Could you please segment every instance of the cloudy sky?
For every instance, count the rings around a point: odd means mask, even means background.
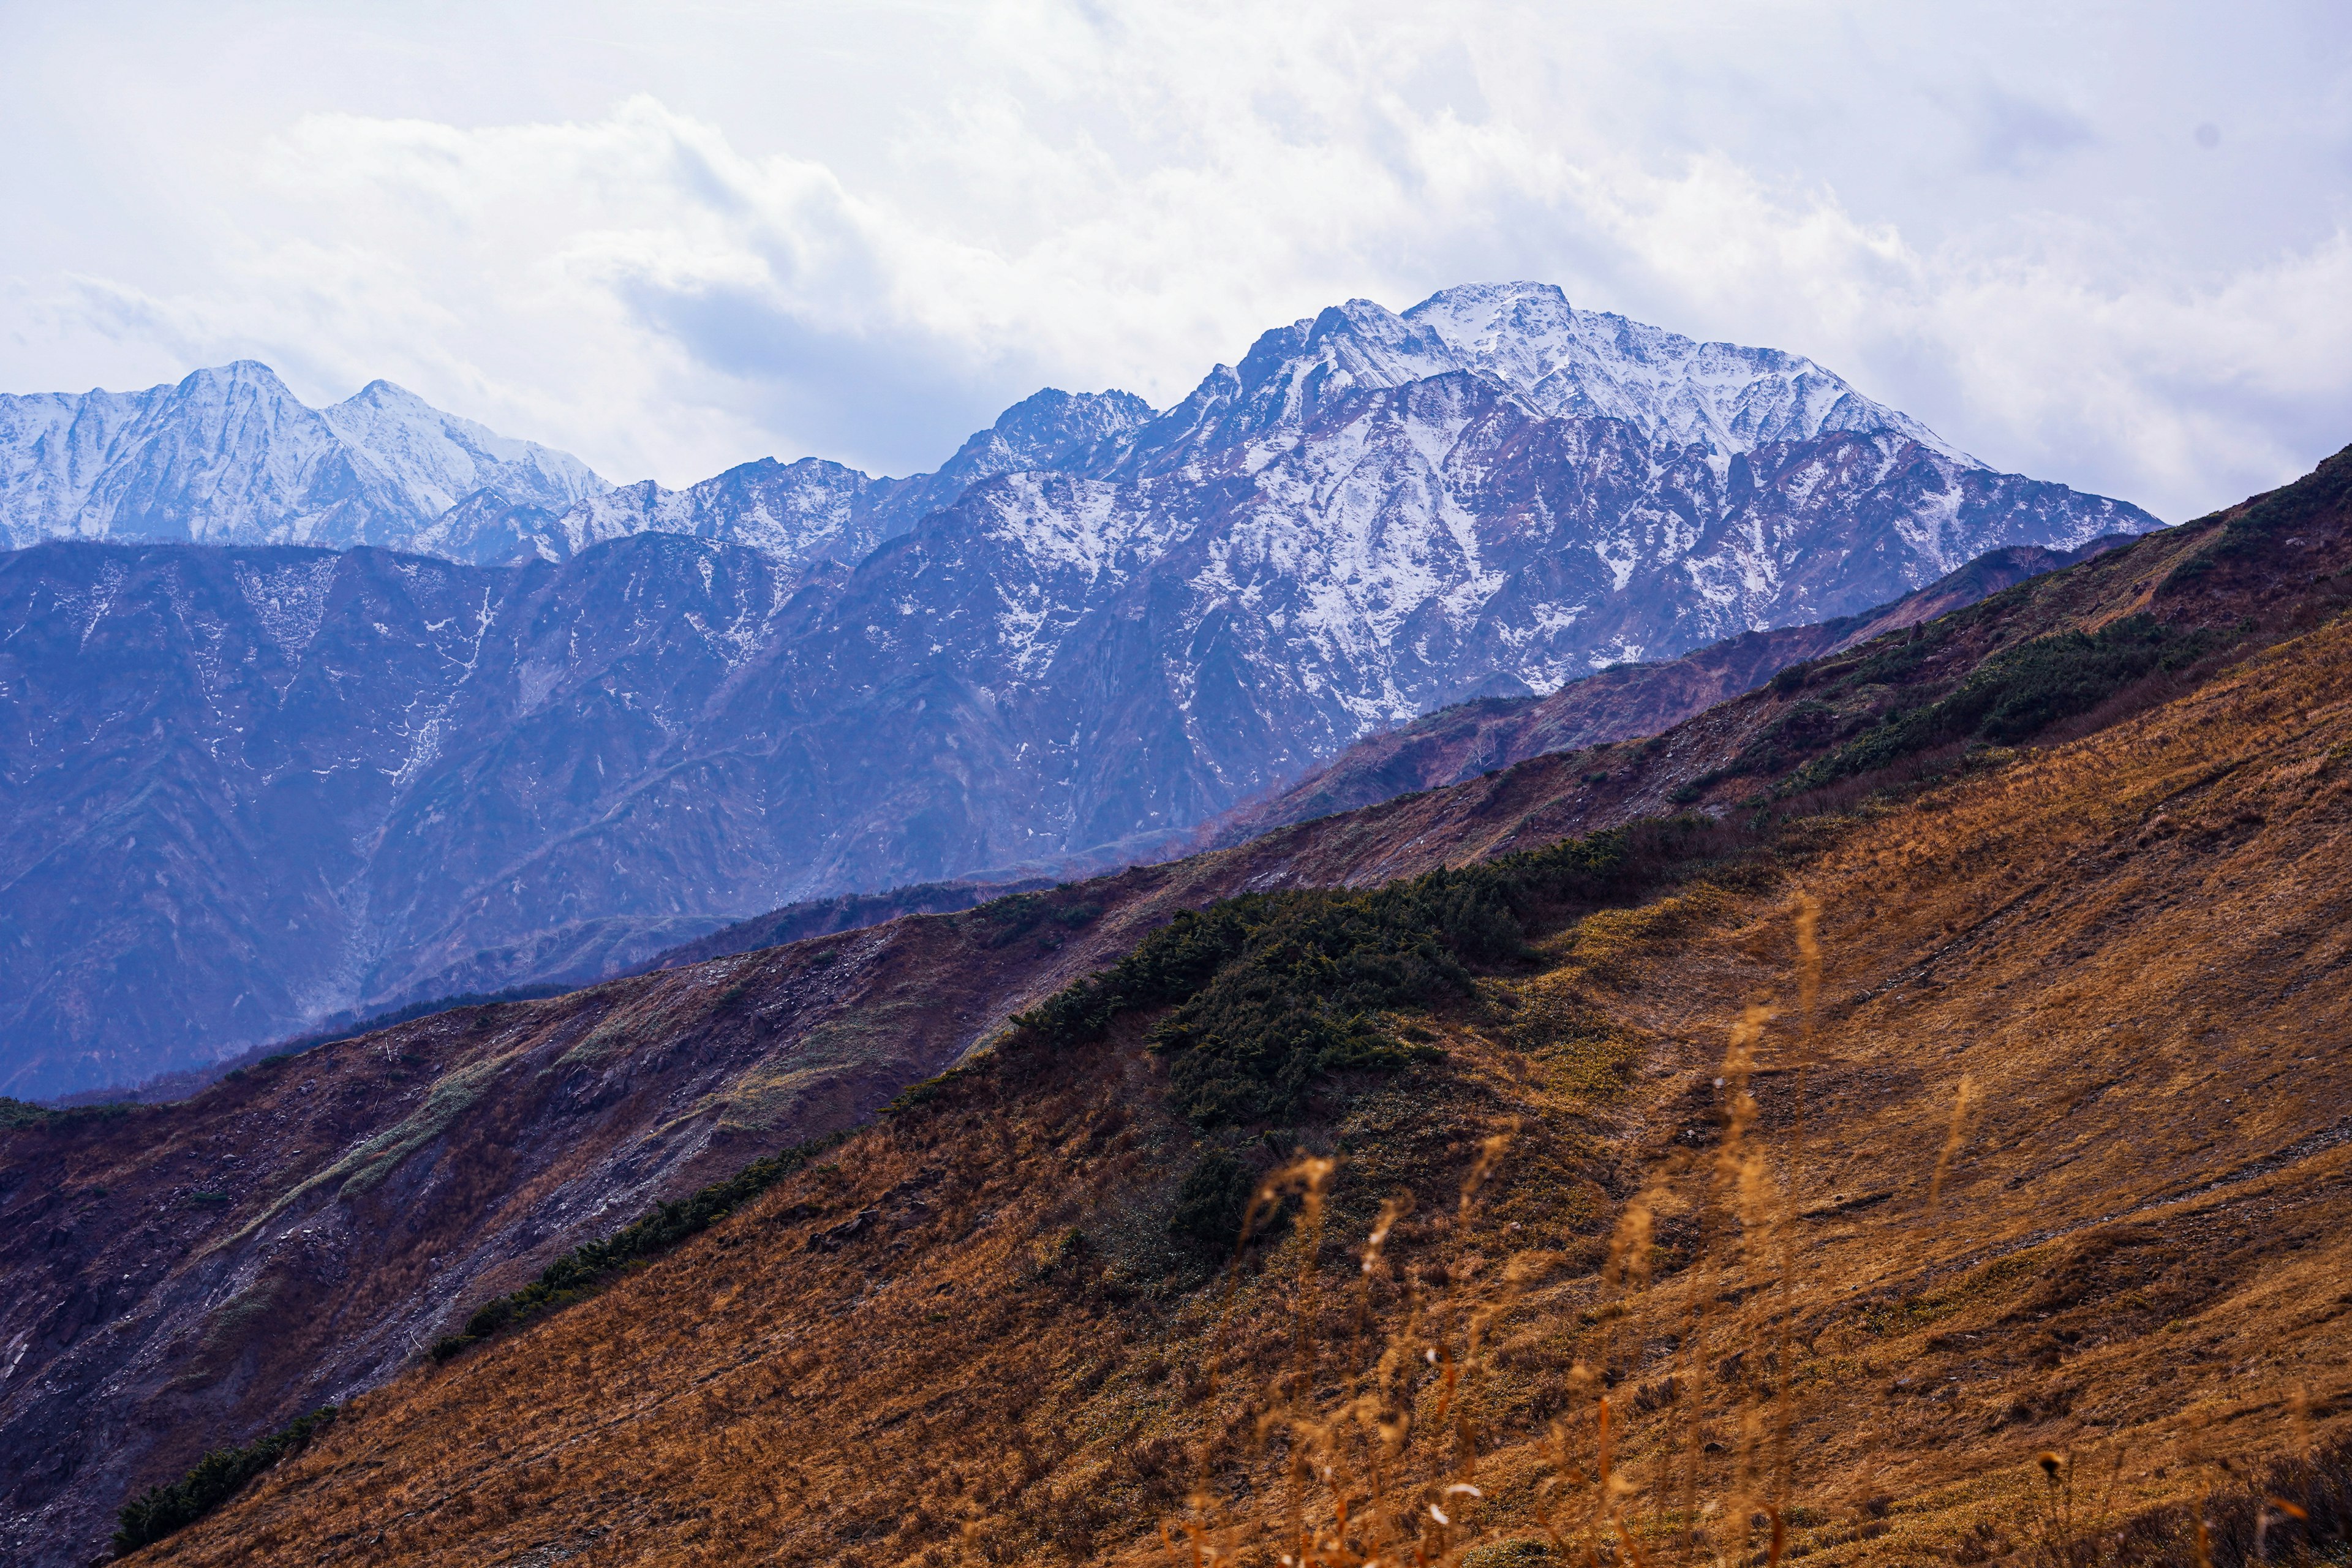
[[[0,0],[0,392],[144,386],[238,356],[266,359],[314,404],[384,375],[458,413],[576,452],[610,478],[683,483],[753,457],[818,454],[894,473],[931,467],[999,408],[1039,385],[1129,387],[1163,406],[1267,327],[1358,295],[1400,309],[1452,282],[1529,277],[1674,331],[1803,352],[1996,465],[2129,498],[2177,521],[2286,479],[2352,439],[2352,9],[2313,4],[1536,4],[1005,3],[612,5],[591,3],[77,5]]]

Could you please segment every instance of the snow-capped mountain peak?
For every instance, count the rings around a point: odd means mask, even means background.
[[[1216,365],[1183,402],[1161,416],[1128,393],[1042,391],[1013,405],[932,473],[899,479],[867,476],[813,458],[745,465],[678,492],[647,483],[617,491],[576,458],[444,412],[384,379],[323,410],[305,407],[266,364],[245,359],[140,393],[0,397],[0,545],[60,536],[383,545],[481,562],[568,555],[624,532],[674,531],[744,543],[789,559],[853,560],[996,475],[1056,471],[1106,479],[1255,473],[1286,451],[1324,411],[1353,407],[1358,397],[1459,377],[1541,419],[1620,421],[1660,450],[1696,451],[1721,479],[1732,457],[1843,431],[1915,445],[1964,468],[1983,468],[1915,420],[1871,399],[1809,359],[1778,350],[1697,341],[1606,312],[1578,309],[1552,284],[1511,281],[1449,287],[1402,313],[1354,298],[1262,333],[1235,365]]]
[[[320,411],[321,419],[345,442],[366,455],[374,468],[425,519],[436,518],[478,489],[491,488],[530,503],[557,510],[610,489],[609,484],[574,457],[531,442],[503,437],[475,422],[443,412],[398,384],[378,378],[349,399]]]
[[[954,482],[958,490],[978,480],[1003,473],[1083,468],[1093,452],[1114,446],[1152,418],[1155,411],[1142,398],[1123,390],[1074,394],[1048,387],[1009,407],[991,426],[971,436],[938,472],[938,478]],[[937,503],[943,506],[955,498],[950,494]]]
[[[183,378],[173,390],[184,396],[202,396],[218,389],[247,388],[275,401],[294,402],[293,395],[270,365],[257,360],[240,359],[221,366],[199,368]]]
[[[1357,299],[1325,310],[1310,321],[1295,323],[1292,331],[1300,334],[1300,351],[1293,353],[1288,371],[1300,379],[1318,366],[1326,368],[1331,390],[1398,386],[1465,368],[1454,352],[1434,334],[1369,300]],[[1244,384],[1253,381],[1251,372],[1273,334],[1266,334],[1242,366]]]
[[[1812,439],[1829,429],[1897,435],[1969,467],[1982,467],[1916,420],[1865,397],[1841,378],[1808,359],[1784,351],[1695,340],[1612,313],[1575,309],[1555,284],[1517,282],[1466,285],[1441,290],[1403,314],[1447,346],[1465,366],[1496,378],[1548,417],[1612,417],[1629,421],[1651,438],[1702,447],[1719,458],[1779,442]]]

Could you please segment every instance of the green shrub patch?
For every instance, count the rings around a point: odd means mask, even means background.
[[[1971,740],[2001,745],[2025,740],[2062,719],[2090,710],[2134,682],[2160,670],[2179,669],[2213,651],[2220,639],[2209,630],[2177,631],[2141,613],[2092,634],[2072,631],[2032,640],[1988,658],[1954,689],[1936,702],[1888,713],[1869,730],[1793,774],[1781,788],[1788,794],[1869,772],[1946,744]]]
[[[1694,854],[1722,847],[1731,830],[1702,816],[1654,820],[1368,890],[1306,889],[1238,895],[1180,915],[1111,968],[1070,986],[1018,1018],[1013,1047],[1057,1051],[1100,1036],[1119,1015],[1171,1008],[1150,1032],[1151,1046],[1170,1058],[1171,1087],[1179,1110],[1198,1127],[1297,1119],[1316,1084],[1341,1071],[1392,1068],[1436,1053],[1398,1039],[1381,1016],[1389,1009],[1428,1006],[1470,995],[1472,967],[1508,963],[1524,956],[1528,930],[1543,917],[1627,899]]]
[[[1214,1149],[1205,1153],[1180,1183],[1169,1229],[1221,1251],[1231,1249],[1236,1243],[1257,1183],[1249,1166],[1231,1152]]]
[[[235,1496],[255,1477],[307,1446],[314,1435],[337,1418],[337,1408],[329,1405],[301,1417],[281,1430],[243,1447],[224,1447],[206,1453],[181,1480],[143,1492],[121,1508],[111,1544],[118,1554],[127,1553],[158,1541],[210,1513]]]

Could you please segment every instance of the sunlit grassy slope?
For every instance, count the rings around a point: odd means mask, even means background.
[[[1176,1116],[1147,1013],[1056,1054],[1017,1036],[694,1241],[582,1304],[380,1390],[228,1509],[150,1552],[172,1562],[824,1563],[1323,1561],[1749,1558],[1847,1562],[2037,1560],[2054,1540],[2188,1501],[2352,1426],[2352,626],[2333,620],[2045,749],[1976,751],[1937,781],[1760,829],[1664,878],[1636,904],[1538,929],[1529,957],[1487,965],[1471,986],[1380,1020],[1393,1040],[1433,1048],[1406,1067],[1324,1076],[1307,1111],[1276,1124],[1197,1128]],[[1205,1153],[1270,1181],[1281,1202],[1223,1275],[1223,1252],[1169,1228]]]

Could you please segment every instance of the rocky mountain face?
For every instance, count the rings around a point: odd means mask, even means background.
[[[0,950],[9,1080],[26,1092],[144,1076],[152,1065],[210,1056],[210,1044],[268,1040],[299,1020],[404,987],[372,977],[435,943],[408,922],[444,927],[464,888],[489,899],[513,868],[459,849],[448,813],[535,841],[588,826],[657,778],[667,736],[688,730],[712,693],[786,612],[792,584],[759,552],[653,539],[625,542],[599,570],[480,569],[381,552],[53,544],[0,558],[0,616],[15,633],[0,643],[0,771],[10,809],[0,833]],[[712,860],[693,869],[609,864],[551,920],[534,918],[532,965],[560,971],[623,940],[632,959],[721,923],[698,910],[729,909],[723,847],[694,833],[703,805],[678,799],[674,826]],[[673,890],[612,900],[614,882]]]
[[[519,479],[562,465],[534,447],[403,538],[495,566],[383,553],[48,544],[0,561],[0,725],[2,1088],[45,1093],[137,1078],[289,1032],[323,1015],[615,970],[720,925],[797,900],[966,877],[1001,880],[1163,856],[1223,811],[1283,787],[1368,734],[1470,697],[1544,695],[1619,661],[1664,658],[1753,629],[1826,621],[1889,602],[2002,546],[2066,549],[2155,521],[2128,505],[1986,468],[1801,357],[1689,340],[1570,306],[1554,288],[1515,285],[1448,289],[1401,316],[1360,300],[1272,331],[1162,415],[1124,394],[1037,394],[927,477],[881,480],[821,460],[748,465],[684,491]],[[351,512],[327,480],[394,451],[425,472],[423,406],[386,387],[314,416],[257,367],[236,367],[237,396],[163,388],[146,403],[212,410],[214,450],[264,453],[236,494],[306,496],[309,538]],[[200,442],[153,409],[117,469],[163,474]],[[362,433],[306,469],[251,429]],[[188,481],[173,490],[184,536],[218,537]]]
[[[782,1433],[818,1498],[921,1492],[954,1429],[998,1461],[1020,1431],[1069,1484],[988,1494],[1001,1556],[1034,1556],[1088,1475],[1138,1484],[1100,1445],[1048,1446],[1024,1418],[1069,1433],[1132,1431],[1145,1412],[1197,1424],[1254,1415],[1169,1392],[1213,1320],[1168,1228],[1180,1177],[1212,1146],[1260,1162],[1268,1141],[1343,1152],[1332,1234],[1351,1242],[1398,1184],[1430,1215],[1461,1215],[1462,1162],[1500,1124],[1521,1130],[1486,1195],[1511,1207],[1459,1254],[1425,1221],[1393,1238],[1421,1277],[1551,1290],[1565,1323],[1591,1307],[1615,1198],[1643,1190],[1651,1160],[1718,1135],[1718,1040],[1763,990],[1787,997],[1790,892],[1820,889],[1828,952],[1808,1117],[1818,1154],[1796,1205],[1817,1258],[1822,1308],[1796,1341],[1832,1369],[1901,1333],[1960,1392],[1971,1442],[1854,1430],[1896,1374],[1815,1378],[1799,1445],[1831,1488],[1892,1441],[1981,1468],[2064,1443],[2070,1398],[2111,1420],[2158,1416],[2148,1361],[2227,1331],[2275,1352],[2324,1292],[2267,1271],[2306,1268],[2340,1223],[2341,1068],[2277,1044],[2344,1010],[2345,775],[2327,717],[2344,703],[2352,478],[2350,453],[2291,489],[1821,656],[1667,730],[1270,831],[1233,848],[982,905],[607,983],[568,996],[448,1012],[258,1066],[178,1106],[59,1113],[0,1108],[0,1552],[29,1563],[85,1563],[126,1496],[318,1404],[398,1379],[352,1411],[352,1432],[273,1476],[172,1549],[211,1563],[331,1551],[503,1562],[551,1541],[631,1556],[688,1550],[692,1496],[807,1562],[838,1556],[842,1516],[742,1494],[744,1441]],[[1444,1050],[1391,1096],[1377,1073],[1338,1086],[1292,1142],[1188,1124],[1171,1107],[1169,1066],[1129,1031],[1063,1056],[972,1058],[1019,1013],[1211,900],[1255,890],[1377,886],[1688,809],[1724,813],[1685,880],[1626,889],[1623,909],[1486,976],[1475,996],[1412,1015]],[[761,1157],[866,1121],[910,1084],[971,1063],[773,1195],[595,1300],[433,1371],[421,1350],[565,1250]],[[746,604],[772,579],[724,575],[748,552],[644,538],[520,572],[496,624],[561,626],[585,590],[565,573],[633,552],[672,565],[614,593],[653,626],[702,568]],[[393,628],[392,582],[460,584],[416,611],[430,626],[466,604],[483,574],[371,552],[285,552]],[[1500,1411],[1539,1436],[1563,1383],[1551,1340],[1498,1315]],[[287,761],[288,773],[381,771],[438,716],[354,712],[332,746]],[[2208,1209],[2238,1265],[2114,1227],[2188,1202],[2259,1206],[2284,1226]],[[1963,1155],[1935,1175],[1969,1230],[1934,1220],[1925,1185],[1962,1065],[1990,1081]],[[1952,723],[2000,718],[2001,745],[1969,755],[1932,727],[1891,752],[1883,738],[1974,691]],[[1678,1365],[1654,1352],[1691,1309],[1676,1300],[1626,1336],[1633,1386],[1655,1386]],[[621,710],[659,653],[606,637],[608,684],[569,700]],[[923,1512],[866,1509],[910,1556],[966,1516],[928,1492]],[[1298,1319],[1272,1268],[1264,1317],[1269,1376],[1296,1370]],[[2273,1077],[2299,1058],[2305,1090],[2235,1110],[2209,1076]],[[1103,1548],[1159,1549],[1124,1489],[1099,1525]],[[2340,1414],[2325,1341],[2277,1371]],[[574,1442],[560,1481],[520,1435],[552,1424]],[[652,1472],[614,1389],[660,1426],[666,1467]],[[1790,1074],[1759,1071],[1768,1128],[1788,1126]],[[1819,773],[1835,786],[1776,795],[1781,824],[1737,803]],[[2242,1376],[2237,1350],[2196,1358],[2219,1391]],[[2003,1270],[1955,1292],[1954,1248]],[[345,648],[298,597],[289,627]],[[1780,1068],[1797,1037],[1779,1025],[1756,1066]],[[752,1391],[724,1380],[753,1365],[784,1381]],[[1170,1461],[1167,1508],[1179,1506],[1193,1469]],[[1353,1249],[1333,1248],[1344,1293],[1361,1277]],[[501,668],[470,630],[451,654]],[[584,792],[595,766],[540,766]],[[1259,1345],[1252,1296],[1233,1344]],[[152,553],[235,566],[239,552]],[[1043,1384],[1009,1416],[989,1400]],[[2013,1496],[1973,1482],[1936,1496]],[[1524,1273],[1495,1259],[1542,1248]]]
[[[792,821],[825,825],[805,890],[935,878],[1125,844],[1145,848],[1329,757],[1368,731],[1477,694],[1548,692],[1618,660],[1665,656],[1756,627],[1832,619],[1900,597],[1992,548],[2019,543],[2068,549],[2155,521],[2123,504],[1982,469],[1801,361],[1764,353],[1740,396],[1701,347],[1619,324],[1602,342],[1665,342],[1654,381],[1603,381],[1579,359],[1598,326],[1536,360],[1524,395],[1486,367],[1522,368],[1458,322],[1482,321],[1465,300],[1445,294],[1402,319],[1361,301],[1272,333],[1167,415],[1072,457],[1066,471],[998,475],[874,552],[831,590],[827,634],[798,640],[730,694],[740,731],[824,759],[784,785]],[[1530,404],[1607,395],[1620,415],[1548,416]],[[1455,291],[1534,309],[1556,290]]]

